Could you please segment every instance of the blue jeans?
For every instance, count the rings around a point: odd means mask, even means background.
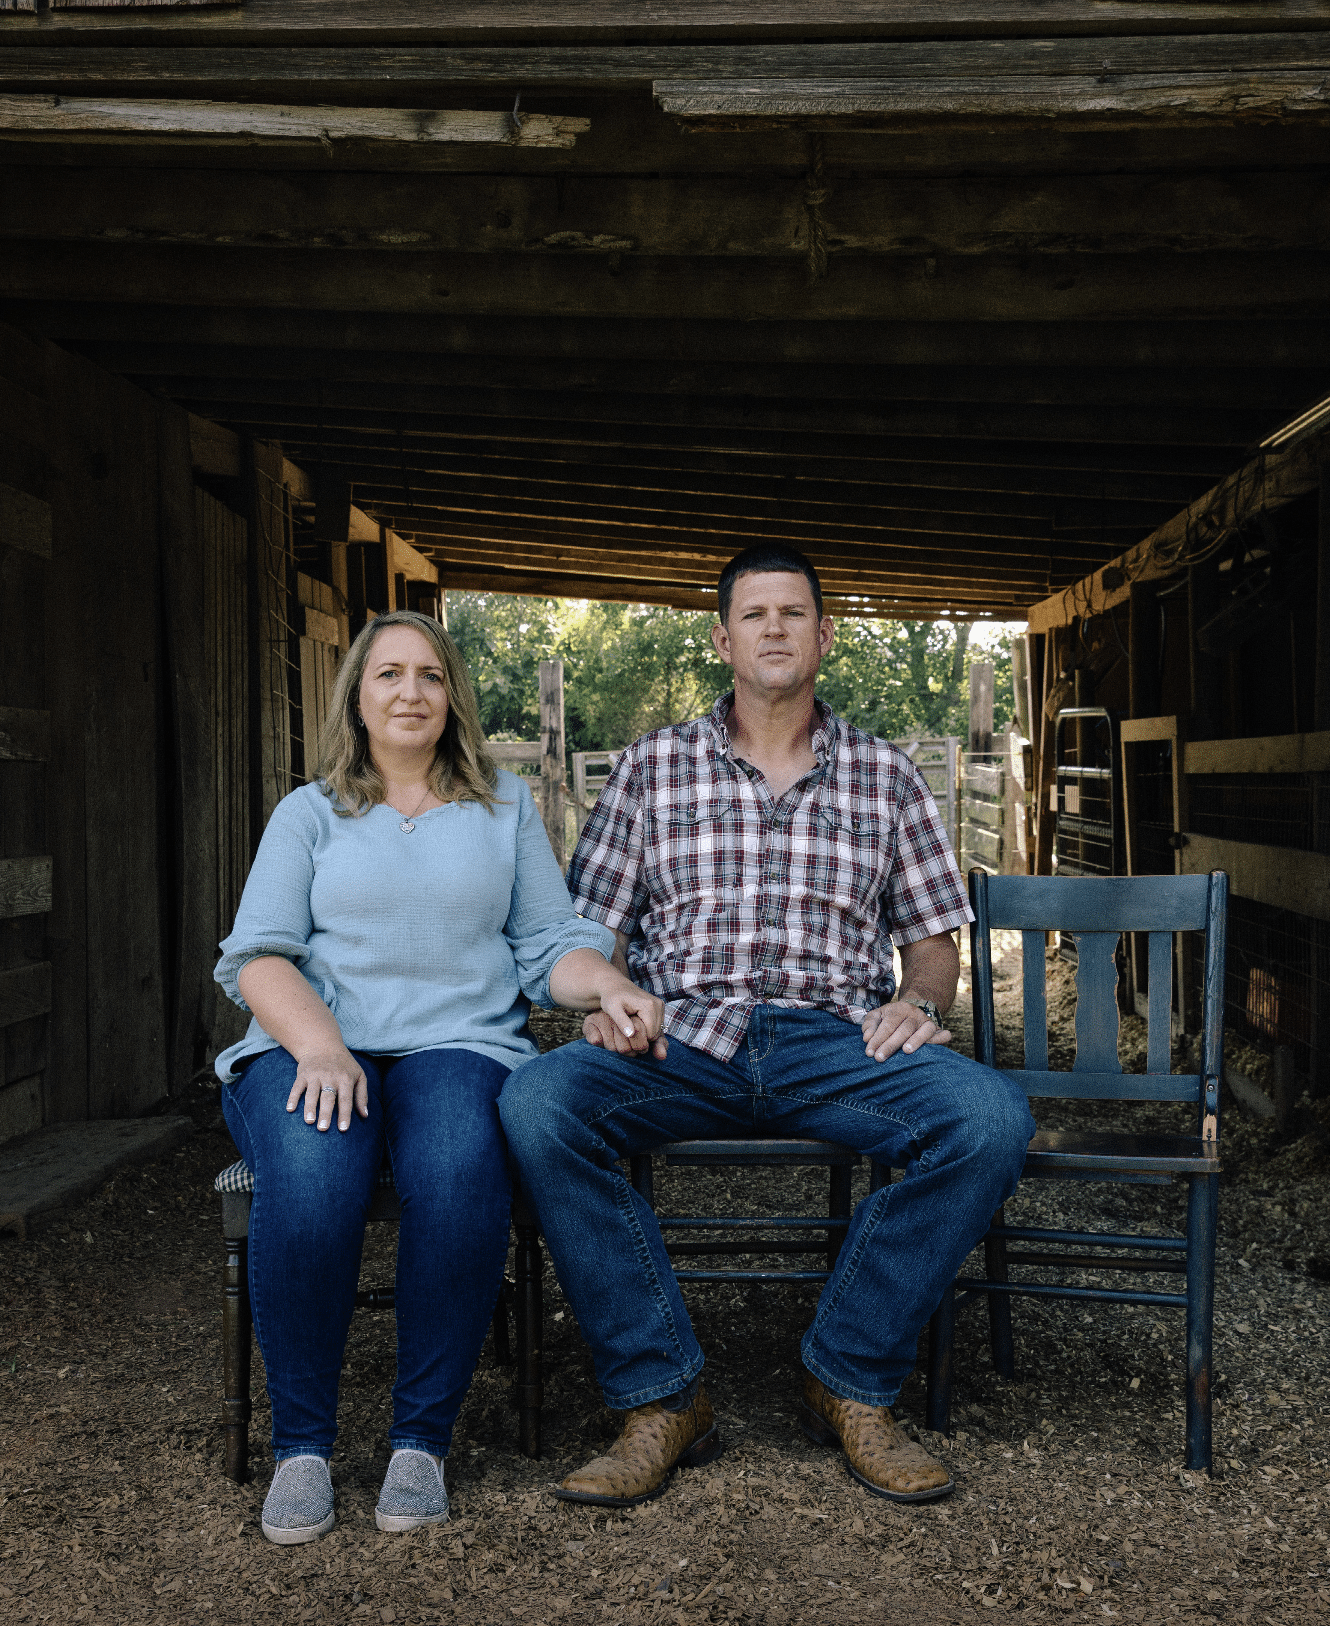
[[[339,1377],[356,1292],[367,1213],[387,1148],[401,1205],[396,1281],[397,1363],[390,1445],[445,1456],[501,1287],[510,1223],[511,1187],[496,1101],[509,1069],[466,1048],[441,1048],[393,1059],[356,1054],[368,1080],[369,1118],[353,1113],[349,1130],[320,1132],[285,1105],[297,1071],[294,1058],[280,1047],[258,1056],[240,1077],[223,1089],[223,1113],[243,1158],[256,1177],[248,1247],[250,1299],[271,1402],[275,1459],[304,1454],[330,1457],[335,1439]]]
[[[914,1365],[918,1335],[959,1266],[1017,1184],[1034,1124],[1024,1094],[1000,1074],[937,1045],[877,1062],[866,1055],[859,1027],[823,1011],[759,1005],[739,1049],[727,1063],[671,1039],[667,1060],[624,1056],[578,1041],[520,1066],[505,1085],[499,1111],[525,1190],[537,1208],[556,1271],[589,1344],[607,1405],[623,1411],[678,1392],[704,1366],[654,1214],[617,1165],[619,1160],[675,1139],[771,1136],[834,1140],[906,1172],[903,1179],[867,1196],[855,1210],[838,1261],[802,1343],[803,1362],[832,1392],[873,1406],[892,1404]]]

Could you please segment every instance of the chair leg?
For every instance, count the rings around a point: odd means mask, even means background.
[[[225,1258],[223,1284],[223,1346],[224,1368],[223,1421],[226,1476],[242,1484],[248,1477],[248,1428],[251,1415],[251,1344],[252,1318],[247,1279],[247,1236],[224,1238]]]
[[[542,1361],[543,1317],[542,1282],[543,1261],[536,1224],[517,1224],[516,1230],[516,1305],[518,1368],[515,1387],[519,1414],[520,1449],[528,1458],[537,1459],[541,1453]]]
[[[954,1287],[949,1284],[929,1323],[927,1396],[926,1401],[926,1425],[930,1430],[950,1436],[951,1431],[951,1413],[954,1355],[955,1301]]]
[[[851,1171],[848,1167],[834,1166],[829,1169],[830,1181],[828,1217],[832,1220],[840,1220],[845,1222],[828,1231],[827,1266],[828,1272],[834,1272],[839,1254],[846,1238],[851,1214]]]
[[[1185,1465],[1190,1470],[1212,1471],[1212,1408],[1211,1397],[1214,1273],[1217,1224],[1218,1177],[1198,1176],[1189,1181],[1187,1232],[1187,1287],[1186,1342],[1187,1368]]]
[[[513,1362],[509,1336],[508,1307],[509,1283],[505,1280],[501,1285],[495,1308],[492,1324],[492,1331],[496,1363],[502,1366],[508,1366]]]
[[[989,1293],[988,1298],[991,1350],[995,1371],[1004,1378],[1013,1379],[1015,1375],[1010,1298],[1006,1295]],[[1005,1283],[1009,1280],[1005,1238],[985,1238],[985,1267],[988,1280]],[[1001,1226],[1004,1222],[1004,1210],[1000,1208],[994,1215],[993,1226]]]
[[[630,1181],[633,1187],[654,1210],[654,1177],[651,1157],[648,1153],[635,1155],[630,1158]]]

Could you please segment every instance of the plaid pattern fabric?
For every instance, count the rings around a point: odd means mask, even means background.
[[[818,766],[776,802],[762,778],[733,755],[726,722],[733,696],[725,695],[707,717],[651,733],[624,751],[595,805],[573,857],[567,884],[578,912],[630,937],[628,961],[635,980],[667,1002],[665,1032],[724,1061],[737,1051],[756,1003],[822,1008],[851,1019],[890,1000],[895,990],[891,948],[954,929],[973,918],[944,827],[921,775],[900,750],[847,724],[820,701],[812,746]]]
[[[254,1174],[243,1161],[238,1161],[219,1172],[214,1181],[214,1190],[219,1193],[251,1193],[255,1190]],[[393,1183],[391,1167],[386,1161],[381,1169],[378,1184],[382,1187],[390,1187]]]

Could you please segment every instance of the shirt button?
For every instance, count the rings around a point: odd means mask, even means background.
[[[778,927],[780,924],[780,917],[776,915],[769,915],[765,923],[770,927]]]

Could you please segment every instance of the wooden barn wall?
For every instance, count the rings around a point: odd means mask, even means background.
[[[210,536],[201,535],[187,416],[79,358],[0,326],[0,991],[0,1141],[47,1123],[136,1115],[152,1107],[205,1060],[220,1014],[211,974],[222,913],[233,906],[248,866],[246,526],[216,502]],[[219,787],[219,773],[238,766],[241,783]]]

